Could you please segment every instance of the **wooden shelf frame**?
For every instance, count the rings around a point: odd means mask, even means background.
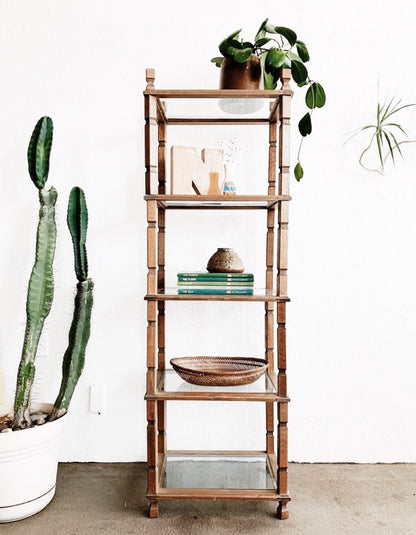
[[[147,207],[147,293],[145,297],[147,304],[147,373],[146,377],[148,496],[150,518],[159,516],[159,501],[167,499],[202,499],[270,500],[278,502],[277,514],[280,519],[288,518],[288,505],[289,500],[287,470],[288,465],[287,440],[288,404],[286,370],[286,317],[287,289],[287,261],[290,161],[290,108],[292,93],[289,83],[290,70],[282,70],[282,89],[274,91],[187,90],[159,90],[154,87],[155,74],[153,69],[146,69],[147,86],[144,92],[145,110],[145,199]],[[165,338],[166,301],[210,301],[265,302],[265,347],[264,358],[269,362],[269,372],[276,389],[272,393],[256,392],[202,391],[166,392],[160,388],[160,379],[166,371]],[[255,401],[264,403],[266,414],[265,451],[275,484],[275,489],[166,489],[161,484],[167,453],[167,402],[181,401]],[[165,211],[170,210],[247,210],[260,209],[266,211],[266,256],[265,289],[252,295],[214,295],[178,294],[176,289],[165,288]],[[169,125],[209,125],[238,124],[247,125],[260,123],[268,125],[269,140],[268,157],[268,186],[266,195],[239,195],[235,197],[180,195],[167,195],[166,190],[166,134]],[[218,116],[214,117],[169,117],[163,101],[167,99],[187,99],[256,98],[273,99],[268,115],[259,118]],[[277,419],[277,436],[274,430]],[[274,348],[275,332],[277,343]]]

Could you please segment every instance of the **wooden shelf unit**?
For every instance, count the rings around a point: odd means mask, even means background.
[[[147,206],[147,329],[147,377],[146,381],[147,427],[147,452],[149,517],[159,516],[159,501],[181,499],[218,500],[253,500],[278,502],[277,514],[280,519],[288,518],[288,513],[287,444],[288,401],[286,379],[286,316],[287,288],[287,248],[289,192],[289,168],[290,104],[292,95],[289,70],[282,70],[282,89],[272,91],[256,90],[158,90],[154,87],[155,73],[153,69],[146,69],[147,86],[144,92],[145,108],[145,199]],[[266,210],[266,254],[265,289],[254,289],[253,295],[214,295],[178,294],[178,288],[165,288],[165,213],[171,209],[184,211],[184,217],[191,217],[187,210]],[[269,370],[261,379],[243,387],[199,387],[182,382],[173,370],[165,368],[165,305],[167,301],[202,301],[265,302],[265,349],[263,357],[269,362]],[[166,137],[168,125],[240,125],[263,124],[268,126],[269,137],[268,158],[268,187],[265,195],[239,195],[232,197],[205,195],[169,195],[166,188]],[[266,415],[265,446],[264,451],[170,451],[167,447],[167,401],[226,401],[243,402],[252,401],[264,403]],[[164,104],[164,100],[181,99],[199,99],[208,101],[219,98],[263,98],[270,103],[267,112],[258,117],[248,116],[230,117],[216,108],[214,114],[197,117],[169,114]],[[184,476],[195,472],[195,480]],[[188,462],[192,462],[193,470],[186,469]],[[274,431],[277,417],[277,438]],[[278,341],[274,348],[275,332]]]

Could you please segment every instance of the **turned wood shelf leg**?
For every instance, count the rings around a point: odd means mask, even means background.
[[[280,501],[277,509],[277,518],[281,520],[284,520],[289,518],[289,511],[286,500],[281,502]]]
[[[155,500],[150,500],[149,503],[148,514],[149,512],[149,518],[158,518],[159,516],[159,509],[158,502]]]

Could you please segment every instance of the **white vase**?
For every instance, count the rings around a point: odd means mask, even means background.
[[[228,196],[236,196],[236,188],[234,179],[235,177],[235,168],[233,163],[226,163],[224,166],[224,181],[222,187],[222,194]]]
[[[65,417],[55,421],[23,430],[0,434],[0,523],[17,521],[30,516],[42,510],[52,499],[55,493],[59,448]]]

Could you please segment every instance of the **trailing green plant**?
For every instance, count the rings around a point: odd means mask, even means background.
[[[35,260],[29,281],[26,305],[27,318],[21,359],[18,369],[12,429],[23,429],[32,426],[30,411],[31,394],[35,375],[35,360],[39,342],[45,321],[51,309],[54,294],[53,265],[56,243],[55,207],[57,199],[56,188],[44,189],[48,177],[50,156],[53,136],[53,123],[49,117],[43,117],[37,123],[30,139],[27,156],[30,177],[39,191],[40,211],[37,231]],[[70,331],[68,348],[63,358],[63,373],[61,389],[54,406],[53,419],[62,416],[66,412],[75,387],[83,368],[86,345],[89,339],[93,282],[87,278],[87,264],[85,242],[88,217],[84,193],[80,188],[74,188],[71,192],[68,209],[68,223],[74,243],[75,267],[78,280],[74,311],[74,316]]]
[[[386,100],[383,104],[377,103],[376,118],[375,124],[370,124],[359,128],[347,141],[347,142],[361,132],[368,130],[372,132],[369,143],[359,156],[359,163],[365,170],[378,173],[384,175],[386,162],[390,157],[395,164],[395,154],[398,153],[403,156],[400,146],[407,143],[415,143],[416,139],[403,139],[399,140],[397,136],[403,134],[408,137],[406,129],[392,118],[396,114],[402,110],[416,105],[416,103],[412,103],[401,105],[401,100],[394,101],[394,96],[388,103]],[[378,163],[380,167],[376,169],[371,169],[364,165],[363,160],[366,155],[374,145],[376,146]]]
[[[241,29],[234,32],[220,43],[219,50],[222,56],[212,58],[211,62],[220,67],[225,58],[229,58],[238,63],[245,63],[253,53],[262,59],[264,89],[275,89],[279,80],[282,67],[291,69],[291,74],[293,79],[299,87],[307,86],[305,97],[305,102],[309,111],[301,118],[298,124],[298,129],[303,139],[312,133],[312,110],[325,106],[326,98],[325,91],[321,84],[311,79],[305,64],[310,58],[306,44],[297,38],[297,34],[292,30],[286,27],[270,25],[266,18],[260,26],[252,42],[241,39],[240,35]],[[300,152],[302,144],[302,138],[297,157],[297,163],[294,169],[295,178],[299,181],[303,176],[304,172],[300,160]]]

